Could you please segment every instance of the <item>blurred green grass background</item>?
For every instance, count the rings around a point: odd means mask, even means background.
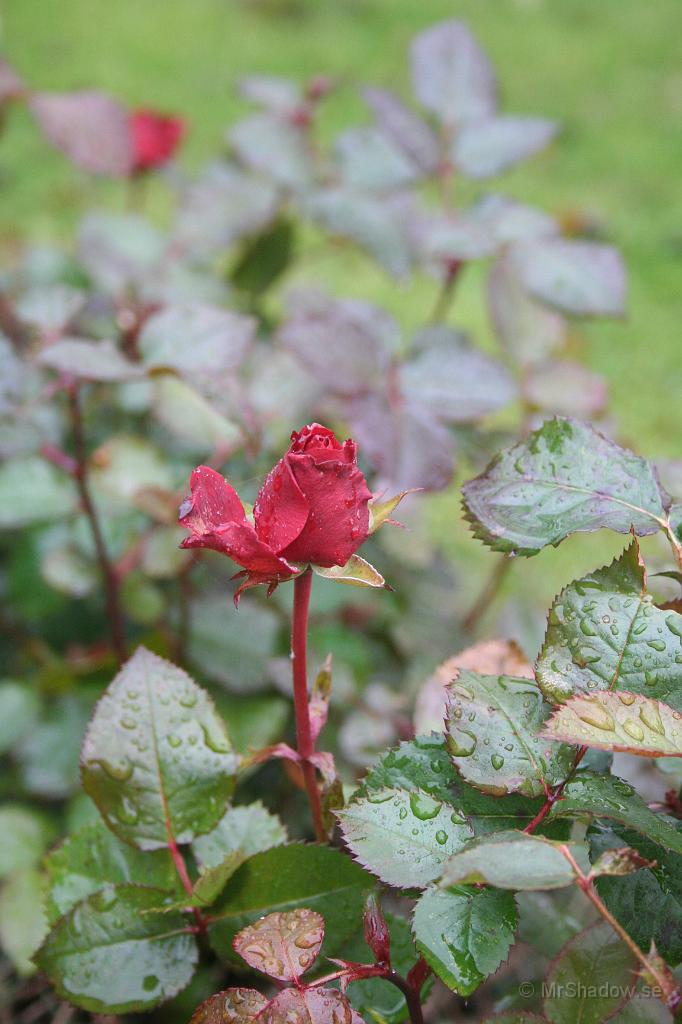
[[[189,170],[217,152],[227,126],[244,109],[233,89],[234,78],[249,71],[305,78],[320,72],[340,77],[341,85],[322,113],[327,136],[347,124],[367,118],[356,87],[363,82],[383,83],[409,95],[407,47],[418,29],[447,17],[463,18],[479,37],[498,69],[505,109],[557,117],[564,130],[551,151],[506,177],[499,189],[555,212],[580,211],[602,226],[603,235],[622,248],[630,275],[630,311],[625,323],[598,323],[585,328],[575,346],[587,365],[607,376],[620,437],[648,456],[682,457],[682,361],[680,357],[680,323],[682,319],[682,67],[679,58],[682,18],[681,0],[359,0],[62,0],[4,0],[1,47],[32,86],[52,90],[86,87],[104,88],[133,105],[147,105],[182,114],[191,126],[181,160]],[[12,111],[0,151],[0,251],[10,254],[23,239],[67,238],[83,207],[100,202],[124,209],[123,187],[88,180],[45,146],[25,113]],[[366,297],[391,307],[409,328],[425,317],[433,304],[434,283],[428,280],[398,286],[356,254],[336,250],[303,262],[298,274],[321,281],[338,293]],[[607,559],[621,542],[601,536],[591,542],[578,538],[534,561],[543,564],[523,579],[546,600],[560,582]],[[491,343],[480,294],[481,274],[471,272],[458,293],[451,319],[471,327],[484,345]],[[451,522],[458,498],[456,492],[433,503],[435,523]],[[164,210],[165,185],[156,183],[152,205]],[[452,542],[461,554],[462,536]]]

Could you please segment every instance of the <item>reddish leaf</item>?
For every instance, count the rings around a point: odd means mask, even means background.
[[[305,908],[299,908],[290,912],[273,912],[238,933],[233,940],[233,948],[251,967],[281,981],[296,981],[313,963],[317,957],[324,937],[324,920],[320,914]]]
[[[292,989],[284,990],[267,1005],[258,1017],[258,1024],[365,1024],[359,1014],[355,1011],[342,993],[334,990],[321,988],[304,990]]]
[[[131,169],[133,156],[128,113],[119,102],[106,94],[94,90],[68,93],[38,93],[30,100],[30,107],[46,137],[76,165],[91,173],[121,177],[127,176]]]
[[[232,988],[213,995],[199,1005],[192,1016],[190,1024],[252,1024],[256,1019],[258,1015],[267,1005],[267,999],[256,990],[245,988]]]

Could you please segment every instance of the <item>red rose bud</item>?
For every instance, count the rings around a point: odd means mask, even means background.
[[[185,122],[177,117],[163,115],[149,109],[141,109],[131,112],[130,125],[133,153],[133,173],[141,173],[162,166],[171,159],[181,142],[185,131]]]
[[[313,423],[292,434],[290,449],[269,474],[260,490],[254,507],[253,524],[248,521],[238,495],[221,475],[204,465],[193,471],[190,483],[191,495],[180,508],[180,521],[191,533],[183,542],[183,547],[208,547],[226,554],[243,567],[245,580],[237,595],[246,587],[266,582],[271,588],[300,571],[300,563],[327,567],[344,565],[367,538],[369,531],[369,501],[372,495],[356,462],[356,445],[350,439],[341,444],[329,429]]]
[[[390,964],[390,933],[379,903],[376,897],[372,895],[367,898],[364,916],[364,932],[365,940],[372,952],[378,964]]]

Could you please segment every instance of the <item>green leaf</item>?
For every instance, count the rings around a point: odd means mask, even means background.
[[[673,1018],[670,1012],[659,999],[654,996],[638,995],[633,999],[614,1017],[610,1018],[612,1024],[673,1024]]]
[[[173,900],[164,899],[163,903],[150,909],[147,913],[166,913],[197,908],[206,908],[211,906],[222,892],[230,879],[247,858],[240,850],[231,852],[218,864],[213,867],[201,870],[198,877],[193,885],[191,894],[179,889],[180,894]]]
[[[434,797],[451,803],[458,812],[468,818],[476,836],[502,830],[523,829],[535,816],[544,802],[544,797],[530,799],[517,794],[500,797],[491,796],[465,783],[456,770],[448,753],[443,737],[433,735],[417,737],[387,751],[369,771],[356,795],[365,797],[371,792],[385,788],[425,791]],[[559,821],[549,826],[548,833],[558,839],[568,834],[566,828],[560,835],[555,831]]]
[[[0,467],[0,529],[15,529],[46,521],[64,518],[76,510],[77,498],[74,483],[67,475],[37,456],[28,456],[5,461]]]
[[[346,129],[337,136],[334,147],[336,158],[340,167],[341,176],[348,185],[362,189],[382,191],[401,187],[413,182],[418,175],[415,166],[403,152],[382,132],[373,126],[365,125]]]
[[[253,1024],[259,1014],[265,1007],[268,1001],[258,990],[243,988],[232,988],[215,994],[200,1004],[192,1016],[190,1024]]]
[[[36,692],[28,686],[11,680],[0,681],[0,753],[4,753],[14,747],[17,743],[30,729],[38,716],[40,708],[40,702]]]
[[[237,261],[230,272],[230,280],[240,290],[257,297],[267,290],[286,270],[293,259],[294,253],[295,225],[293,221],[282,218],[267,228],[260,234],[248,240]]]
[[[252,695],[255,688],[264,688],[268,682],[268,661],[273,656],[280,629],[280,621],[273,609],[256,603],[243,601],[237,614],[226,608],[225,586],[218,595],[208,594],[194,600],[189,653],[190,662],[212,679],[224,684],[230,691]]]
[[[165,456],[159,448],[149,441],[140,437],[115,434],[96,449],[91,458],[90,477],[96,497],[106,511],[117,511],[137,507],[140,492],[153,488],[168,491],[173,490],[174,476]]]
[[[537,735],[551,712],[534,680],[504,676],[485,676],[461,670],[458,679],[450,684],[446,723],[448,748],[457,769],[466,781],[493,795],[520,792],[527,796],[537,796],[545,792],[546,786],[558,783],[566,777],[574,760],[574,751],[568,746],[555,744]]]
[[[229,854],[240,851],[247,856],[251,856],[287,842],[287,832],[279,818],[266,810],[262,803],[259,801],[246,806],[230,807],[212,831],[204,835],[196,837],[192,844],[193,851],[199,863],[206,869],[218,867]]]
[[[627,845],[637,850],[639,854],[654,865],[625,876],[604,876],[597,878],[595,884],[599,894],[609,910],[639,946],[647,951],[653,941],[660,955],[673,967],[682,962],[682,858],[635,831],[603,822],[596,822],[588,832],[591,859],[596,862],[606,851]],[[676,822],[678,832],[682,837],[682,822]]]
[[[344,566],[333,566],[328,568],[319,566],[313,566],[313,570],[317,575],[329,580],[345,584],[362,587],[390,589],[387,585],[383,577],[374,566],[355,553]]]
[[[99,819],[68,837],[46,857],[47,886],[46,911],[51,925],[81,901],[111,884],[128,883],[143,884],[168,893],[177,890],[178,884],[173,863],[166,849],[143,853],[117,838]]]
[[[576,880],[575,870],[561,850],[567,850],[582,869],[589,871],[586,847],[577,843],[561,843],[537,836],[518,832],[499,832],[475,839],[462,851],[450,858],[444,869],[440,884],[442,888],[461,883],[486,883],[503,889],[536,890],[559,888],[569,885]]]
[[[414,488],[403,491],[384,501],[370,500],[368,507],[370,514],[369,534],[373,534],[391,518],[392,514],[404,498],[411,493],[415,493],[419,490]]]
[[[568,585],[557,597],[549,613],[547,632],[537,663],[537,679],[547,698],[556,703],[564,701],[577,692],[599,690],[623,690],[665,701],[678,711],[682,709],[682,687],[679,683],[682,658],[682,615],[670,610],[664,611],[656,607],[646,589],[646,572],[639,555],[637,544],[633,543],[612,563]]]
[[[517,925],[517,913],[513,895],[504,891],[489,889],[476,892],[459,888],[455,890],[428,889],[421,897],[414,911],[413,931],[418,951],[442,981],[461,996],[468,996],[507,958]]]
[[[304,210],[315,221],[319,223],[332,235],[350,239],[364,249],[390,274],[396,278],[404,277],[410,269],[411,257],[408,240],[398,213],[386,202],[365,192],[345,186],[332,186],[315,191],[307,197]]]
[[[240,930],[268,913],[302,907],[317,911],[325,919],[326,933],[322,956],[333,954],[349,936],[355,932],[362,917],[366,895],[374,889],[375,881],[347,856],[338,850],[323,846],[295,844],[288,846],[280,846],[252,856],[236,872],[212,912],[210,930],[211,943],[218,956],[235,961],[235,955],[232,949],[232,940]]]
[[[668,819],[651,811],[644,801],[630,784],[612,776],[595,775],[585,772],[567,784],[563,791],[562,799],[554,805],[550,816],[577,816],[585,814],[616,821],[641,833],[667,849],[682,855],[682,836]]]
[[[239,427],[225,416],[194,387],[171,374],[161,373],[154,377],[152,406],[155,417],[165,430],[180,440],[190,451],[209,454],[217,447],[234,448],[241,443],[242,435]]]
[[[548,993],[544,1001],[544,1013],[552,1024],[600,1024],[611,1017],[632,995],[635,987],[634,972],[637,964],[630,950],[606,922],[601,922],[579,933],[566,944],[550,967],[545,986]]]
[[[441,875],[442,866],[451,854],[460,849],[473,835],[473,831],[463,816],[450,804],[436,799],[423,792],[394,789],[375,790],[366,798],[358,799],[337,813],[344,840],[360,863],[387,884],[405,888],[422,888]]]
[[[511,1010],[491,1017],[487,1017],[479,1023],[482,1024],[547,1024],[546,1017],[522,1011],[515,1011]]]
[[[9,878],[0,890],[0,944],[20,975],[25,976],[35,973],[35,966],[31,959],[43,939],[47,928],[47,924],[42,904],[42,880],[40,874],[31,867],[16,872]]]
[[[622,690],[574,696],[557,708],[545,726],[543,735],[555,740],[607,750],[618,751],[645,757],[682,757],[682,736],[680,724],[682,713],[659,701]]]
[[[38,863],[43,853],[54,837],[54,827],[48,818],[39,811],[16,804],[5,804],[0,809],[0,834],[2,838],[0,845],[0,878],[4,878],[19,868],[31,868]]]
[[[618,446],[585,424],[566,418],[556,418],[546,422],[524,440],[497,455],[482,474],[463,486],[464,509],[476,536],[494,550],[532,556],[548,545],[558,546],[569,534],[607,528],[626,534],[632,529],[640,536],[651,534],[664,526],[669,500],[658,484],[653,466],[645,460]]]
[[[60,799],[71,795],[78,788],[78,755],[90,708],[89,703],[74,695],[67,695],[46,705],[43,716],[23,738],[15,751],[20,764],[23,785],[31,792],[45,797]]]
[[[47,974],[61,997],[82,1008],[94,1012],[121,1014],[146,1009],[176,994],[190,981],[198,960],[197,946],[187,920],[180,915],[149,914],[144,912],[159,906],[166,895],[159,890],[133,885],[109,886],[75,906],[53,929],[36,956],[37,965]]]
[[[237,761],[223,724],[207,694],[195,684],[185,672],[141,647],[122,669],[96,707],[83,744],[81,763],[84,789],[96,803],[108,826],[121,838],[146,851],[166,846],[171,838],[183,844],[216,826],[232,791]]]
[[[140,334],[139,346],[144,365],[150,369],[170,369],[182,376],[207,382],[213,377],[235,372],[245,357],[254,338],[256,324],[252,318],[221,308],[199,303],[171,304],[146,320]]]
[[[519,922],[518,937],[520,941],[527,944],[545,957],[552,958],[556,956],[563,945],[572,937],[587,926],[599,919],[597,912],[576,886],[544,892],[540,891],[518,893],[516,899],[519,912]]]

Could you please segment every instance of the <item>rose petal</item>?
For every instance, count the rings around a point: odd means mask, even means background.
[[[238,523],[227,523],[224,527],[198,536],[186,538],[182,543],[182,547],[206,547],[225,554],[248,571],[262,576],[264,580],[272,578],[278,579],[288,577],[298,572],[298,569],[276,554],[270,547],[257,537],[254,527],[246,522]]]
[[[266,478],[258,494],[254,507],[254,516],[256,531],[259,538],[276,552],[282,551],[298,537],[308,518],[309,506],[292,474],[286,459],[281,459]]]
[[[368,503],[371,495],[364,476],[358,467],[345,461],[316,461],[314,455],[306,454],[286,454],[285,459],[291,468],[293,475],[311,510],[308,520],[297,538],[279,554],[293,562],[310,562],[322,566],[343,565],[368,537],[369,523]]]
[[[193,537],[200,538],[205,534],[216,532],[230,522],[246,522],[244,510],[241,502],[235,491],[220,474],[209,467],[202,465],[193,470],[190,480],[191,495],[183,501],[179,511],[179,522],[192,533]],[[202,546],[190,543],[184,546]]]

